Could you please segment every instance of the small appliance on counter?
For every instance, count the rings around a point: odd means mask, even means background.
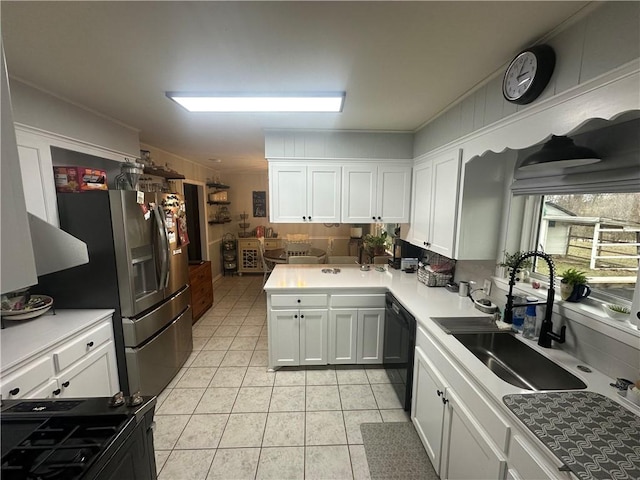
[[[156,470],[152,429],[156,398],[133,395],[127,399],[120,393],[112,398],[104,397],[81,399],[35,400],[3,400],[0,418],[2,434],[0,477],[8,479],[61,479],[104,480],[116,478],[142,480],[156,480]]]

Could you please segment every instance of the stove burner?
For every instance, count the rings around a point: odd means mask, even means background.
[[[1,475],[3,479],[43,480],[56,479],[72,480],[80,478],[91,465],[102,448],[110,443],[117,433],[126,423],[129,418],[125,415],[110,415],[108,416],[76,417],[54,417],[47,420],[29,434],[2,458]]]

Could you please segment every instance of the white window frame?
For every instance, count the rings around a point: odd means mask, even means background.
[[[522,222],[522,239],[521,243],[523,246],[522,250],[539,250],[538,239],[543,195],[531,195],[526,198],[525,205],[525,209]],[[614,303],[626,306],[631,307],[632,301],[621,297],[609,294],[601,290],[592,287],[592,293],[584,302],[597,304],[604,303]],[[532,271],[530,276],[538,281],[548,283],[548,277]],[[640,281],[640,272],[639,270],[636,282]],[[558,280],[560,280],[559,272],[556,271]]]

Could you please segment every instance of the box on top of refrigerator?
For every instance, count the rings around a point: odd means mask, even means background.
[[[54,166],[54,178],[57,192],[78,192],[96,190],[108,190],[106,170],[85,167],[71,166]]]

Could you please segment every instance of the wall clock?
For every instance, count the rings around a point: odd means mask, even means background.
[[[539,45],[524,50],[517,55],[510,63],[506,70],[503,80],[502,88],[504,98],[509,102],[522,105],[530,103],[540,95],[549,82],[555,66],[555,54],[553,49],[547,45]]]

